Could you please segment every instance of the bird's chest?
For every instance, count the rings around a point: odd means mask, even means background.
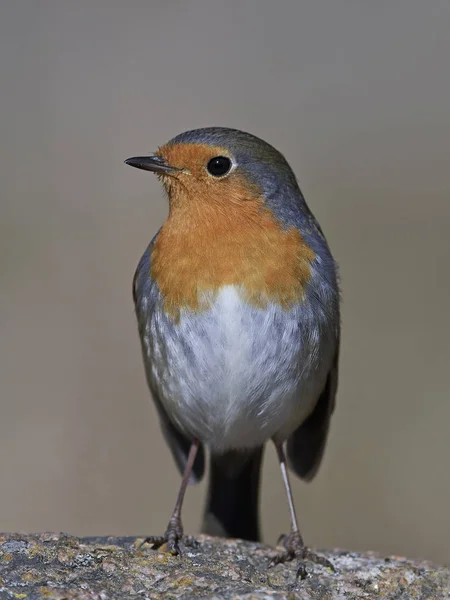
[[[183,430],[216,449],[259,445],[287,426],[294,427],[308,414],[315,399],[311,390],[318,381],[315,362],[319,354],[319,335],[310,329],[317,325],[302,319],[307,289],[311,276],[314,253],[306,244],[297,228],[283,229],[270,212],[248,201],[234,215],[232,205],[220,221],[215,210],[190,211],[179,216],[176,210],[160,231],[151,251],[151,277],[159,297],[149,316],[144,337],[148,375],[170,417]]]
[[[260,308],[249,305],[243,298],[242,291],[238,286],[224,286],[217,294],[209,310],[197,314],[191,310],[183,311],[176,323],[161,310],[154,311],[149,321],[145,339],[150,376],[167,411],[180,428],[217,449],[232,447],[253,446],[264,442],[288,424],[292,428],[310,412],[315,397],[316,361],[320,353],[308,324],[301,330],[298,308],[287,311],[275,304]]]
[[[262,307],[275,303],[287,308],[296,304],[303,298],[305,289],[311,277],[311,265],[315,256],[296,228],[284,230],[269,211],[248,201],[234,215],[235,207],[231,206],[224,217],[217,210],[205,209],[180,214],[176,213],[165,223],[158,236],[151,251],[151,277],[156,283],[164,301],[164,310],[176,320],[185,309],[199,314],[213,308],[212,301],[221,289],[232,286],[240,289],[241,294],[250,305]]]

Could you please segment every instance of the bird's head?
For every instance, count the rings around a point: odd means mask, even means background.
[[[285,189],[291,192],[299,191],[294,175],[283,155],[263,140],[247,133],[232,129],[215,127],[194,130],[178,135],[163,146],[154,155],[129,158],[124,162],[134,167],[156,173],[160,178],[168,194],[171,205],[203,202],[205,207],[219,207],[226,210],[226,205],[244,203],[249,200],[258,200],[263,202],[275,195],[282,197]]]

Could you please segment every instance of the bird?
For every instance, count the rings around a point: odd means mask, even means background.
[[[202,531],[208,534],[250,540],[260,539],[258,499],[263,452],[266,442],[274,442],[286,493],[291,525],[290,533],[281,537],[282,547],[270,564],[298,560],[298,573],[304,573],[308,560],[332,568],[331,562],[306,547],[299,529],[288,470],[308,482],[315,476],[323,456],[337,392],[340,337],[340,289],[338,269],[321,228],[306,203],[294,173],[282,153],[260,138],[234,128],[208,127],[182,132],[152,154],[126,159],[125,164],[157,174],[169,200],[168,216],[141,257],[133,279],[133,296],[147,382],[157,410],[162,432],[183,479],[165,534],[144,539],[156,549],[164,545],[172,555],[181,554],[181,547],[191,539],[185,536],[180,513],[188,484],[202,480],[209,456],[209,479]]]

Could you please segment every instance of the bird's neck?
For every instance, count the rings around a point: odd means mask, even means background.
[[[219,288],[229,285],[238,287],[246,301],[257,306],[264,307],[269,302],[277,302],[286,308],[301,300],[311,273],[311,263],[315,256],[296,228],[284,229],[260,199],[250,199],[240,203],[189,205],[183,203],[171,207],[169,216],[161,229],[153,247],[151,258],[151,275],[158,285],[165,302],[165,310],[176,317],[182,308],[198,311],[209,308]]]

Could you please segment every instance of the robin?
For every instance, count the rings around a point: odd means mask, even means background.
[[[311,480],[317,472],[324,450],[337,389],[340,325],[337,269],[320,226],[308,208],[292,170],[281,153],[260,138],[238,130],[214,127],[183,132],[161,147],[154,155],[129,158],[125,164],[157,174],[169,198],[169,215],[140,260],[133,280],[133,293],[148,384],[157,408],[163,432],[183,479],[165,535],[145,538],[155,549],[166,543],[169,553],[179,554],[183,533],[181,510],[187,484],[201,480],[205,469],[205,448],[210,452],[210,477],[203,529],[204,533],[258,541],[258,493],[263,446],[272,439],[278,456],[290,511],[291,532],[283,538],[284,551],[275,557],[273,564],[296,558],[302,570],[306,559],[330,567],[330,562],[307,549],[300,534],[286,464],[303,480]]]

